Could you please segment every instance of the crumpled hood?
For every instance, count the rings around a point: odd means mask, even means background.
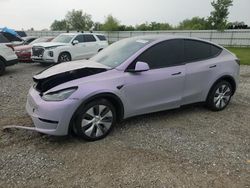
[[[33,47],[37,46],[41,46],[45,48],[49,47],[58,46],[65,46],[70,45],[66,43],[52,42],[44,42],[42,43],[37,43],[33,45]]]
[[[51,67],[39,73],[32,78],[39,80],[40,79],[42,79],[66,72],[68,72],[80,69],[87,68],[95,68],[106,69],[110,69],[110,67],[108,67],[99,63],[93,61],[87,60],[77,60],[79,61],[74,61],[62,63]]]
[[[75,61],[63,63],[54,66],[44,70],[33,77],[33,80],[37,83],[36,88],[39,92],[45,92],[56,86],[74,80],[85,77],[90,76],[104,72],[111,68],[96,62],[88,60],[78,60],[80,61]]]

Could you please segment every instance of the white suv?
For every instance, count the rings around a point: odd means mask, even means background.
[[[0,44],[0,75],[2,75],[5,71],[5,67],[13,65],[17,63],[18,61],[17,57],[13,49],[13,47],[9,46],[6,44]]]
[[[70,61],[74,60],[87,59],[91,57],[96,54],[103,49],[109,45],[104,35],[100,34],[86,33],[67,33],[65,34],[61,34],[54,39],[50,42],[44,43],[38,43],[33,46],[32,51],[32,55],[31,59],[36,62],[45,63],[58,63]]]

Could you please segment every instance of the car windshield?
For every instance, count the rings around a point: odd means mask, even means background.
[[[36,43],[46,42],[50,39],[48,38],[39,38],[35,40],[30,43],[30,45],[32,45]]]
[[[51,41],[53,42],[68,43],[72,40],[75,35],[60,35],[58,36]]]
[[[0,43],[9,43],[10,41],[0,33]]]
[[[114,68],[120,65],[126,60],[134,54],[139,50],[141,49],[151,42],[151,41],[147,39],[131,38],[127,38],[129,39],[124,39],[113,44],[103,50],[95,56],[89,60],[92,60],[112,68]]]

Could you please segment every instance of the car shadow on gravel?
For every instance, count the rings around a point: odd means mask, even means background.
[[[183,106],[180,108],[151,113],[149,114],[132,117],[122,121],[122,122],[117,123],[112,132],[108,135],[106,139],[113,137],[115,137],[121,133],[125,126],[128,129],[132,128],[131,129],[139,124],[143,127],[145,122],[152,121],[165,118],[168,117],[174,118],[176,116],[180,116],[183,114],[193,113],[196,111],[207,111],[209,110],[205,109],[203,104],[197,103],[199,104],[194,104]],[[27,141],[40,139],[46,142],[51,143],[56,143],[62,145],[68,143],[75,142],[84,143],[88,143],[88,142],[72,133],[66,136],[56,136],[48,135],[34,131],[18,129],[10,129],[8,130],[2,130],[1,137],[2,140],[6,140],[4,142],[8,142],[7,139],[10,142],[14,142],[14,140],[18,140],[18,142],[23,141]],[[17,121],[16,125],[27,126],[35,126],[33,125],[24,125],[23,123],[19,124]],[[13,125],[16,124],[12,122]],[[30,123],[32,123],[31,120]]]
[[[203,103],[194,103],[196,104],[191,104],[183,106],[182,106],[179,108],[167,110],[157,112],[146,114],[135,116],[122,121],[120,124],[119,122],[115,128],[120,128],[118,127],[123,126],[126,124],[135,125],[137,121],[138,122],[143,121],[145,122],[152,119],[161,119],[165,117],[170,117],[179,116],[183,114],[187,114],[191,112],[201,112],[206,111],[208,112],[209,110],[205,108],[205,104]]]
[[[8,67],[6,68],[4,74],[0,77],[11,77],[16,75],[16,73],[20,70],[16,69],[9,69]]]

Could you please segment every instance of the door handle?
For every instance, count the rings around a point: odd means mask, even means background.
[[[180,72],[176,72],[178,73],[174,73],[171,75],[178,75],[182,73]]]
[[[212,65],[214,66],[210,66],[209,68],[214,68],[218,65]]]

